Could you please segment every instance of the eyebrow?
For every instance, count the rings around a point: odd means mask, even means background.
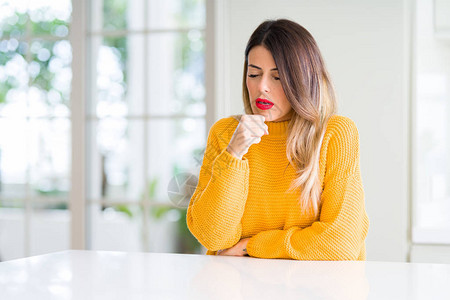
[[[247,65],[250,67],[251,67],[261,70],[262,70],[262,68],[252,64]],[[278,71],[278,68],[272,68],[271,71]]]

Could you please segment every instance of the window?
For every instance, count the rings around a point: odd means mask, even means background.
[[[415,89],[413,93],[415,97],[415,104],[413,108],[413,143],[414,147],[413,162],[413,193],[414,197],[413,214],[413,244],[450,244],[450,146],[450,21],[448,17],[450,13],[450,3],[446,1],[416,0],[415,33],[415,46],[414,67]]]
[[[70,221],[75,217],[69,209],[68,197],[71,187],[71,152],[78,145],[71,145],[71,101],[85,101],[81,120],[86,130],[85,140],[79,142],[86,145],[86,162],[82,176],[86,185],[86,206],[82,210],[86,215],[87,249],[99,250],[151,251],[197,253],[202,250],[187,229],[184,215],[187,204],[179,199],[178,184],[186,179],[196,182],[190,174],[198,175],[203,148],[206,143],[205,66],[205,24],[206,4],[204,0],[173,0],[169,1],[145,0],[86,0],[87,8],[81,15],[87,20],[87,31],[78,39],[69,40],[72,18],[72,1],[37,0],[33,1],[0,1],[0,251],[0,259],[10,259],[70,248]],[[81,49],[74,44],[86,42],[86,66],[80,69],[72,66],[72,49]],[[83,78],[87,93],[86,97],[71,99],[71,79]],[[80,8],[80,2],[73,1],[74,8]]]
[[[37,1],[0,1],[0,259],[4,260],[65,249],[69,248],[69,215],[67,208],[71,166],[70,157],[70,96],[72,51],[68,39],[69,25],[71,17],[71,4],[69,0],[53,1],[41,0]]]

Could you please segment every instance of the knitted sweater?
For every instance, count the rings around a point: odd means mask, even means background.
[[[286,142],[288,121],[275,122],[266,120],[270,134],[262,136],[260,143],[251,145],[247,153],[240,160],[225,150],[239,122],[231,117],[220,119],[210,129],[199,177],[199,181],[192,197],[187,211],[186,220],[189,229],[199,242],[208,249],[206,254],[215,255],[217,250],[231,248],[243,238],[250,238],[246,248],[249,256],[263,258],[278,258],[304,260],[366,260],[365,239],[368,231],[369,221],[365,210],[363,186],[360,172],[359,137],[357,128],[351,119],[340,116],[332,116],[327,125],[320,152],[320,179],[322,184],[321,211],[316,219],[312,213],[300,213],[299,202],[300,192],[286,192],[296,175],[295,169],[289,163],[286,156]]]

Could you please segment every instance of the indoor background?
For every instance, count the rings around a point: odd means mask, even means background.
[[[318,42],[338,94],[339,114],[354,119],[360,134],[361,168],[370,228],[366,243],[368,261],[450,262],[450,79],[450,0],[338,0],[295,1],[243,0],[79,0],[18,0],[10,1],[0,0],[0,261],[70,249],[188,253],[206,253],[187,229],[185,219],[186,207],[198,176],[208,132],[213,123],[223,117],[244,112],[241,95],[241,84],[245,45],[252,31],[265,19],[290,18],[309,30]]]

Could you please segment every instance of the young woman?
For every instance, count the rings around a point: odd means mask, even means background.
[[[349,118],[336,115],[336,105],[335,94],[320,51],[312,35],[303,27],[292,21],[282,19],[263,22],[250,37],[245,52],[243,87],[243,101],[246,114],[221,119],[211,127],[200,173],[198,185],[191,199],[187,213],[187,223],[191,232],[207,250],[208,255],[251,256],[261,258],[279,258],[303,260],[366,260],[365,241],[369,225],[364,203],[364,195],[359,162],[359,135],[354,122]]]

